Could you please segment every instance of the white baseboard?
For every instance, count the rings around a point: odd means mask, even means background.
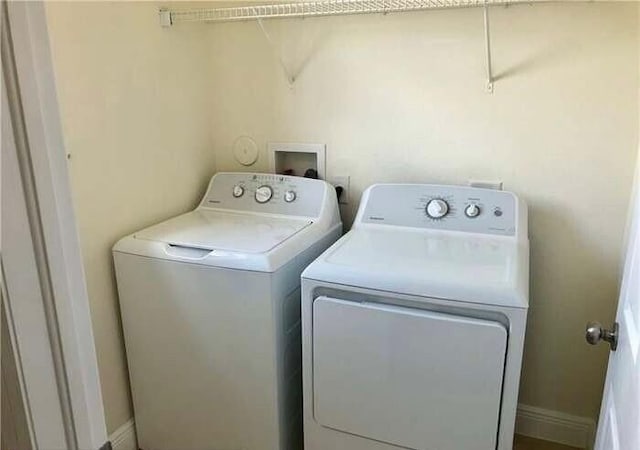
[[[109,440],[112,446],[112,450],[138,450],[134,423],[134,419],[132,418],[117,429],[109,436]]]
[[[518,408],[516,420],[516,433],[527,436],[588,450],[592,450],[595,433],[595,421],[591,419],[536,407],[520,404]]]
[[[516,433],[527,436],[588,450],[592,450],[593,440],[595,433],[595,422],[591,419],[536,407],[520,404],[518,408],[516,420]],[[132,418],[112,433],[109,437],[113,450],[137,450],[137,444],[135,432],[134,419]]]

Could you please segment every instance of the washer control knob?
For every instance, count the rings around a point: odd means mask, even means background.
[[[284,193],[284,200],[289,203],[294,201],[296,198],[296,192],[292,190],[289,190]]]
[[[428,202],[426,209],[426,213],[429,217],[434,219],[438,219],[442,218],[448,214],[449,210],[449,205],[445,200],[441,199],[433,199]]]
[[[273,191],[271,187],[266,185],[265,185],[258,187],[255,192],[255,198],[256,202],[261,203],[261,204],[266,203],[271,199],[273,195]]]
[[[465,209],[465,215],[469,218],[475,218],[479,216],[480,214],[480,209],[477,205],[472,203],[468,205]]]
[[[243,186],[239,185],[235,185],[233,188],[232,195],[233,193],[233,197],[237,198],[242,197],[245,191]]]

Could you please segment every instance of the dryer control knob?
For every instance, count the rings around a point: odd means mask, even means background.
[[[233,197],[238,198],[243,196],[244,192],[244,187],[240,185],[235,185],[233,188]]]
[[[433,199],[428,202],[426,209],[426,213],[429,217],[434,219],[438,219],[442,218],[448,214],[449,210],[449,205],[445,200],[441,199]]]
[[[289,203],[294,201],[296,198],[296,192],[292,190],[289,190],[284,193],[284,198],[285,202]]]
[[[261,203],[266,203],[271,199],[273,195],[273,191],[271,187],[266,185],[265,185],[258,187],[255,192],[255,198],[256,202]]]
[[[465,209],[465,215],[470,218],[474,218],[479,216],[480,212],[480,208],[475,204],[469,204]]]

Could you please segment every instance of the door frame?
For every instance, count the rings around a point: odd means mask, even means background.
[[[57,388],[56,397],[60,399],[61,416],[54,419],[63,421],[69,449],[99,449],[108,446],[102,396],[84,271],[72,199],[50,50],[44,2],[2,2],[2,63],[8,106],[2,113],[10,116],[20,168],[24,199],[18,199],[26,205],[29,219],[31,242],[41,283],[42,309],[50,311],[45,315],[49,338],[48,343],[52,358],[42,362],[56,373]],[[3,299],[8,312],[7,321],[16,357],[16,365],[20,378],[33,383],[43,376],[21,364],[26,353],[34,344],[16,340],[16,331],[23,330],[22,336],[28,336],[30,317],[23,313],[11,315],[12,307],[24,299],[11,297],[11,289]],[[37,413],[33,407],[39,402],[32,385],[24,383],[24,398],[27,415]],[[0,253],[5,270],[15,263]],[[35,443],[46,444],[38,438],[38,426],[32,430]],[[7,149],[3,148],[3,160]]]

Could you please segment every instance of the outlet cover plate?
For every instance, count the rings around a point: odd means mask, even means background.
[[[349,194],[350,176],[346,175],[341,176],[334,176],[329,179],[329,183],[335,187],[339,186],[343,188],[342,194],[338,200],[339,204],[348,204],[349,198]]]

